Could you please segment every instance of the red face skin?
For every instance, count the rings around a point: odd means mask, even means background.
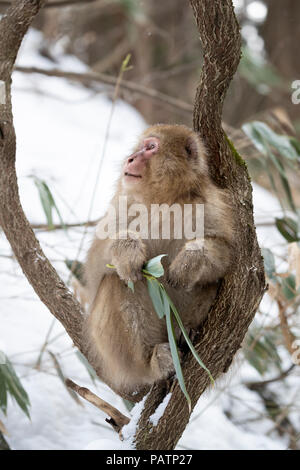
[[[155,137],[148,137],[143,140],[140,150],[131,155],[127,160],[124,167],[124,178],[126,182],[134,183],[141,181],[145,172],[146,165],[150,158],[158,152],[159,146],[159,139]]]

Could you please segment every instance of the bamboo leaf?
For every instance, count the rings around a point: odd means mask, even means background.
[[[54,225],[53,226],[52,207],[52,203],[48,196],[48,192],[47,192],[45,187],[45,183],[38,178],[34,176],[34,182],[38,190],[39,195],[41,203],[42,206],[45,214],[48,226],[51,229],[53,229]]]
[[[298,233],[298,226],[297,222],[292,219],[288,217],[283,217],[285,218],[276,218],[275,220],[275,224],[278,230],[281,234],[288,242],[289,243],[296,242],[300,240]]]
[[[84,264],[76,260],[72,260],[66,259],[64,262],[68,269],[71,271],[75,278],[76,278],[81,282],[79,283],[83,283],[84,277]]]
[[[275,278],[275,272],[276,274],[275,265],[275,259],[273,254],[270,249],[266,248],[262,248],[261,250],[264,260],[264,266],[267,276],[271,279]]]
[[[76,393],[66,385],[66,378],[63,372],[58,360],[55,355],[55,354],[50,351],[48,351],[53,360],[54,365],[57,372],[57,374],[64,386],[67,391],[74,401],[81,406],[82,406],[82,404],[78,397]]]
[[[180,387],[187,400],[188,405],[189,409],[189,413],[191,413],[191,400],[186,388],[179,357],[175,336],[175,333],[171,315],[170,306],[168,302],[167,303],[169,306],[166,311],[166,321],[168,336],[169,343],[173,361],[176,374]]]
[[[6,356],[6,364],[0,366],[0,375],[2,378],[2,390],[3,388],[3,381],[6,390],[17,403],[24,413],[30,418],[29,409],[30,403],[29,398],[19,379],[16,374],[12,365]],[[4,403],[4,408],[6,411],[7,403],[7,397],[3,393]]]
[[[131,412],[131,411],[135,405],[135,403],[130,401],[126,399],[123,399],[123,402],[128,411]]]
[[[157,280],[155,279],[151,279],[147,278],[147,281],[148,291],[153,304],[155,310],[159,318],[161,319],[164,317],[165,313],[163,301],[161,294],[160,286]]]
[[[143,271],[157,278],[161,277],[164,273],[164,269],[161,263],[161,259],[166,256],[168,256],[166,254],[162,254],[155,257],[148,261],[145,266]]]
[[[4,377],[1,371],[1,367],[4,367],[2,366],[4,365],[0,366],[0,408],[5,415],[6,415],[7,409],[7,391],[6,384],[4,378]]]
[[[96,373],[95,371],[86,358],[78,349],[76,352],[76,355],[86,369],[93,383],[95,383],[98,378]]]
[[[128,286],[132,291],[134,294],[134,284],[130,279],[128,282]]]
[[[200,358],[193,345],[185,329],[179,314],[175,306],[169,297],[165,290],[164,289],[164,294],[167,298],[171,308],[172,312],[173,312],[179,327],[180,328],[189,347],[193,355],[198,363],[207,373],[213,385],[215,383],[213,378],[209,370],[205,365]]]
[[[296,285],[295,276],[291,274],[287,277],[282,279],[281,283],[282,291],[284,295],[287,300],[291,300],[295,298],[298,294],[297,290],[296,289]]]
[[[46,182],[42,180],[36,176],[33,176],[34,182],[38,190],[39,195],[40,199],[46,218],[49,229],[54,229],[53,218],[53,211],[54,209],[59,219],[62,226],[66,231],[66,227],[60,212],[53,196]]]

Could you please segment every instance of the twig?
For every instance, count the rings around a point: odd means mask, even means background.
[[[35,73],[51,77],[60,77],[81,82],[82,83],[91,83],[96,82],[108,85],[114,87],[118,84],[118,78],[102,73],[89,72],[83,73],[64,71],[56,69],[48,70],[36,67],[15,66],[15,70],[24,73],[31,74]],[[186,113],[191,114],[193,110],[193,106],[190,104],[178,99],[158,91],[131,81],[125,80],[121,80],[123,81],[119,84],[120,88],[138,95],[146,96],[151,99],[160,103],[163,103],[173,108],[178,109]]]
[[[96,220],[67,224],[61,225],[63,224],[54,224],[50,229],[48,224],[31,224],[31,227],[36,230],[41,231],[48,231],[59,230],[67,228],[86,227],[96,226],[100,219],[96,219]]]
[[[296,364],[292,364],[288,369],[272,379],[267,380],[258,382],[247,382],[243,385],[246,385],[249,389],[254,390],[261,388],[267,385],[281,380],[288,376],[290,372],[294,369],[295,365]]]
[[[0,224],[12,248],[15,255],[28,279],[41,299],[47,306],[52,313],[63,325],[77,347],[85,354],[87,347],[82,338],[83,309],[66,287],[46,257],[30,226],[20,203],[15,165],[15,149],[16,145],[11,102],[11,75],[16,57],[23,38],[33,20],[36,16],[43,4],[43,0],[33,0],[29,1],[21,0],[13,3],[0,20],[0,80],[5,83],[6,93],[4,103],[0,101],[0,184],[1,188],[0,209]],[[92,364],[97,372],[101,375],[98,364]]]
[[[56,322],[56,318],[53,318],[51,322],[50,326],[46,335],[46,337],[41,349],[36,363],[34,367],[37,369],[40,369],[42,358],[46,348],[48,345],[48,343],[51,333]]]
[[[285,312],[286,308],[283,303],[280,299],[277,299],[277,301],[279,312],[280,323],[282,331],[283,336],[287,350],[293,356],[294,352],[293,344],[296,339],[296,338],[290,330]]]
[[[98,184],[103,166],[104,161],[106,154],[107,145],[109,137],[110,129],[120,88],[123,78],[124,73],[129,69],[128,64],[130,60],[131,55],[129,53],[124,60],[123,60],[115,86],[111,109],[107,124],[104,138],[104,142],[102,152],[97,171],[94,185],[91,199],[90,203],[87,217],[89,222],[92,212],[94,205],[96,194],[98,188]],[[74,265],[79,258],[87,232],[87,225],[85,225],[84,229],[75,259],[70,270],[70,275],[68,281],[68,285],[71,279],[74,269]]]
[[[59,1],[47,2],[44,6],[44,8],[54,8],[65,7],[76,4],[80,4],[83,6],[87,3],[92,3],[96,1],[97,0],[63,0]],[[9,0],[0,0],[0,5],[7,6],[9,6],[13,3]]]
[[[123,426],[129,423],[130,419],[114,407],[96,395],[88,389],[84,387],[81,387],[68,378],[66,382],[67,387],[71,388],[72,390],[76,392],[83,398],[89,402],[108,415],[110,419],[106,418],[106,422],[110,424],[116,432],[120,433]]]

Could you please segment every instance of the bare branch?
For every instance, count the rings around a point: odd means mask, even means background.
[[[57,70],[58,69],[47,70],[35,67],[16,66],[14,70],[30,74],[36,73],[52,77],[61,77],[81,82],[82,83],[100,83],[115,87],[117,83],[118,78],[102,73],[97,73],[93,72],[81,73],[72,72]],[[145,96],[153,100],[167,105],[171,107],[182,111],[189,114],[193,111],[193,106],[190,104],[178,99],[165,94],[158,91],[127,80],[121,80],[120,88],[140,96]]]
[[[52,8],[67,7],[73,5],[80,5],[85,6],[85,4],[92,3],[96,1],[97,0],[65,0],[51,1],[51,0],[46,3],[45,2],[44,8]],[[8,0],[0,0],[0,7],[1,5],[5,6],[9,6],[12,5],[12,1]]]
[[[83,387],[81,387],[68,378],[66,381],[66,386],[73,390],[77,393],[83,398],[89,402],[108,415],[110,419],[106,419],[107,422],[112,425],[116,432],[120,432],[123,426],[129,423],[129,418],[124,415],[118,410],[107,402],[103,400],[88,389]]]
[[[287,318],[286,311],[287,306],[279,299],[277,299],[278,310],[279,312],[280,323],[285,344],[285,345],[291,356],[293,356],[295,347],[294,349],[293,344],[295,342],[296,338],[294,334],[292,332],[289,326]]]
[[[43,231],[61,230],[66,228],[87,227],[96,226],[100,219],[96,220],[88,221],[84,222],[80,222],[67,224],[54,224],[50,229],[49,225],[45,224],[31,224],[31,226],[34,230]]]
[[[43,0],[34,0],[28,1],[15,1],[0,21],[0,80],[5,83],[5,101],[0,106],[0,223],[18,261],[24,273],[40,298],[50,311],[63,325],[77,347],[85,354],[85,344],[82,344],[82,333],[83,313],[80,305],[64,284],[43,252],[23,211],[20,201],[15,166],[15,149],[16,145],[11,106],[11,74],[16,56],[22,40],[30,24],[42,6]]]
[[[275,382],[280,381],[287,377],[290,373],[296,366],[295,364],[292,364],[289,368],[277,376],[271,379],[257,382],[244,382],[244,385],[248,387],[248,388],[252,390],[256,390],[265,387],[265,386]]]

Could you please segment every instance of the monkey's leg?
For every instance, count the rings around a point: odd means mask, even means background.
[[[161,343],[155,345],[153,351],[150,363],[150,366],[155,379],[156,380],[163,380],[167,379],[175,373],[174,365],[170,349],[169,343]]]

